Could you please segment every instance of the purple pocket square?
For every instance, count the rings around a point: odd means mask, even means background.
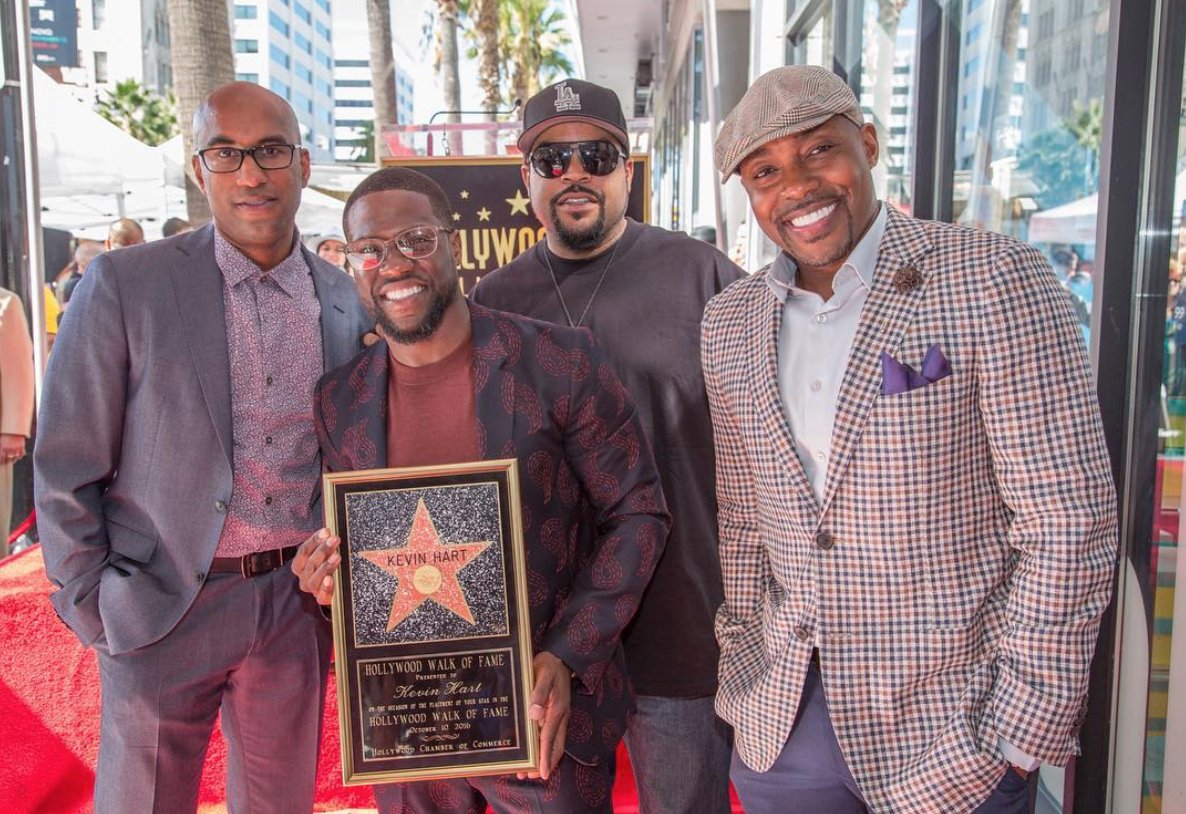
[[[912,367],[897,360],[884,350],[881,354],[883,380],[882,395],[897,395],[921,388],[938,381],[950,375],[953,370],[937,344],[931,346],[925,354],[920,372],[915,371]]]

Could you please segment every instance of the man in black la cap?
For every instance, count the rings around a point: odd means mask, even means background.
[[[545,89],[526,102],[519,146],[524,156],[522,179],[547,237],[505,266],[485,276],[470,294],[474,302],[547,321],[591,329],[633,397],[652,443],[674,524],[653,580],[623,638],[637,705],[626,735],[643,812],[727,813],[730,731],[713,713],[718,652],[713,632],[713,616],[723,597],[718,556],[712,434],[699,358],[699,326],[706,301],[745,273],[711,245],[625,217],[633,177],[627,125],[618,97],[611,89],[570,78]]]

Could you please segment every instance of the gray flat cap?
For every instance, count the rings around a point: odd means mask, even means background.
[[[724,121],[714,147],[714,161],[724,184],[747,156],[763,145],[782,137],[814,128],[836,115],[843,115],[859,127],[865,122],[857,99],[847,84],[835,73],[818,66],[794,65],[774,69],[760,76]]]

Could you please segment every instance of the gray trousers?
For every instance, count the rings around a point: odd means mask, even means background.
[[[747,814],[786,814],[790,812],[826,812],[830,814],[865,814],[869,811],[847,766],[832,727],[818,666],[812,662],[808,671],[795,723],[787,743],[769,771],[757,772],[745,765],[734,750],[731,778]],[[975,809],[974,814],[1026,814],[1030,811],[1027,781],[1008,769],[988,799]]]
[[[114,657],[98,646],[102,699],[100,742],[95,791],[96,814],[135,812],[196,812],[203,761],[217,715],[221,712],[221,727],[228,744],[227,800],[229,812],[292,814],[312,811],[330,644],[329,626],[310,596],[301,592],[291,571],[286,566],[250,580],[238,574],[211,574],[184,618],[161,641]]]

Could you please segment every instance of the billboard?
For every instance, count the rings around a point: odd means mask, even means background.
[[[77,27],[78,19],[76,0],[29,0],[30,29],[32,58],[35,65],[42,68],[57,67],[78,67]]]

